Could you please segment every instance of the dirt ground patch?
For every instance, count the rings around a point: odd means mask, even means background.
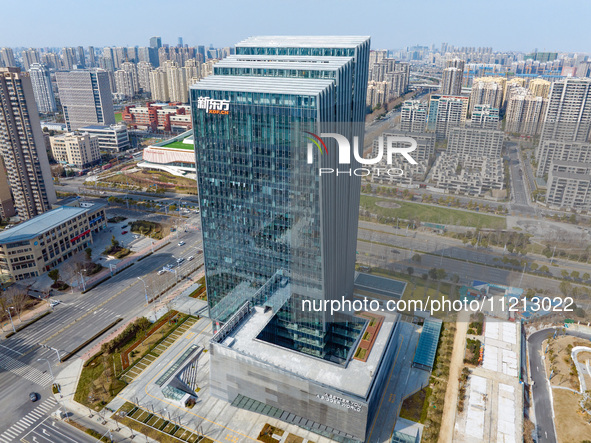
[[[576,390],[580,389],[577,373],[571,357],[571,351],[573,346],[591,346],[591,342],[576,337],[568,336],[560,336],[559,338],[546,340],[543,344],[543,349],[546,349],[546,344],[549,344],[547,355],[548,361],[546,368],[547,373],[554,372],[551,382],[553,386],[567,387]]]
[[[380,201],[376,203],[376,205],[381,207],[393,209],[397,209],[401,207],[402,206],[392,201]]]
[[[553,394],[555,414],[555,422],[557,433],[558,441],[569,442],[579,442],[584,440],[591,435],[591,424],[588,424],[589,416],[580,412],[579,404],[580,396],[570,391],[561,389],[553,389]]]

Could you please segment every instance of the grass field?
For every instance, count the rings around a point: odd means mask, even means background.
[[[190,150],[194,150],[194,145],[192,144],[188,144],[184,143],[181,141],[174,141],[163,146],[163,147],[168,148],[181,149]]]
[[[121,112],[117,112],[116,114],[115,112],[115,120],[117,123],[122,121],[122,114]]]
[[[376,202],[387,202],[392,201],[376,197],[361,195],[360,207],[380,216],[410,220],[419,220],[423,222],[474,227],[498,229],[506,229],[506,221],[505,217],[483,214],[448,208],[401,201],[394,202],[401,207],[397,208],[389,208],[378,206]]]

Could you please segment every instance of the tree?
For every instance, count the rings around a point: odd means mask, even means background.
[[[111,240],[111,244],[113,248],[115,248],[119,247],[119,242],[116,238],[115,235],[113,235]]]
[[[545,265],[543,265],[539,268],[540,272],[547,273],[549,272],[549,268]]]
[[[432,268],[428,271],[428,275],[431,280],[436,280],[438,276],[438,271],[436,268]]]
[[[417,263],[421,263],[421,255],[419,254],[414,254],[412,257],[412,261]]]
[[[414,268],[409,266],[407,269],[407,272],[409,276],[412,276],[414,272]]]
[[[460,280],[460,276],[457,274],[453,274],[451,278],[452,282],[457,284]]]
[[[569,295],[572,290],[572,285],[568,282],[564,281],[560,283],[559,288],[562,294],[565,296]]]
[[[85,249],[86,257],[88,261],[90,261],[92,256],[92,249],[89,247]]]
[[[570,275],[571,275],[572,278],[578,279],[580,277],[580,273],[577,271],[572,271]]]
[[[562,277],[568,277],[569,275],[568,271],[563,269],[561,272]]]
[[[436,271],[436,275],[438,280],[442,280],[446,278],[447,276],[447,274],[444,269],[437,269]]]
[[[530,269],[535,271],[539,267],[537,263],[533,262],[535,263],[531,263],[530,268]]]
[[[585,273],[582,275],[582,279],[586,281],[590,279],[591,279],[591,275],[589,273]]]
[[[59,270],[55,268],[48,272],[48,277],[52,279],[55,285],[55,283],[59,280],[60,276]]]

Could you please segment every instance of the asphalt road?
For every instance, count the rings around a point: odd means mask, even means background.
[[[202,255],[196,255],[197,248],[201,248],[201,236],[196,229],[178,232],[178,238],[173,238],[170,244],[157,251],[152,255],[126,269],[85,294],[76,293],[60,295],[61,304],[57,305],[52,313],[11,337],[0,342],[0,392],[2,392],[2,405],[0,417],[0,429],[5,429],[22,418],[34,408],[28,398],[29,392],[39,392],[44,399],[50,396],[51,382],[48,361],[55,376],[60,371],[56,351],[39,346],[41,344],[58,349],[62,356],[75,348],[120,317],[126,319],[146,314],[144,285],[137,277],[145,277],[149,274],[153,275],[165,265],[175,263],[177,258],[185,258],[184,262],[177,268],[179,279],[191,269],[202,264]],[[160,276],[154,276],[155,281],[174,278],[174,274],[165,274]],[[77,352],[76,356],[83,355],[93,344]],[[185,246],[178,246],[177,241],[185,241]],[[186,260],[191,255],[196,256],[193,261]]]
[[[23,437],[22,441],[29,443],[85,443],[95,442],[98,440],[68,424],[57,421],[50,417],[47,417]]]
[[[533,395],[536,424],[539,443],[555,443],[557,439],[555,431],[550,394],[549,382],[545,374],[543,356],[542,342],[553,335],[555,330],[554,328],[550,328],[535,332],[529,336],[528,342],[531,377],[534,382],[532,389]],[[591,335],[566,329],[566,334],[586,339],[591,341]]]

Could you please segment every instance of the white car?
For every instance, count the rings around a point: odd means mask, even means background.
[[[180,241],[178,244],[178,246],[182,246],[186,244],[185,243],[184,241]]]
[[[53,307],[61,303],[61,301],[59,300],[51,300],[50,303],[50,307]]]
[[[163,269],[157,272],[159,273],[156,274],[160,275],[164,274],[166,271]]]
[[[190,261],[192,261],[194,258],[194,256],[189,256],[187,260]]]

